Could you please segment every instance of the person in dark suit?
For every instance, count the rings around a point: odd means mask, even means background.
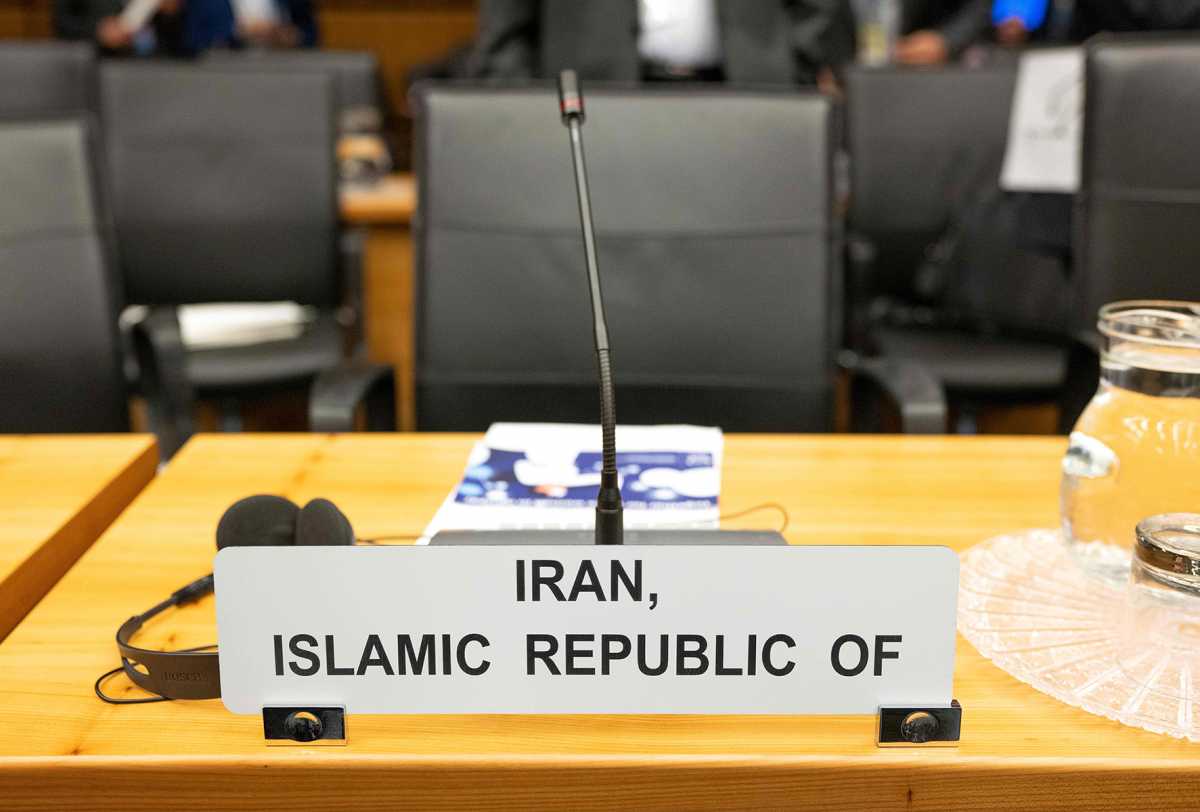
[[[905,34],[896,45],[895,59],[902,64],[923,65],[941,64],[957,56],[990,30],[992,0],[960,0],[953,2],[946,0],[909,0],[905,4]]]
[[[61,39],[76,40],[94,40],[103,45],[118,47],[126,40],[125,32],[112,29],[112,24],[117,18],[125,4],[122,0],[55,0],[52,13],[53,24],[56,36]],[[104,38],[100,36],[102,25],[105,30]]]
[[[1020,19],[1013,18],[993,21],[993,0],[968,0],[936,25],[921,27],[902,39],[897,47],[897,60],[908,64],[923,65],[943,63],[958,55],[971,44],[991,39],[1004,46],[1019,46],[1031,41],[1066,43],[1080,42],[1099,32],[1122,32],[1188,30],[1200,29],[1200,0],[1046,0],[1044,22],[1034,30],[1028,30]]]
[[[181,49],[185,54],[198,54],[213,48],[266,47],[315,47],[318,39],[316,19],[312,0],[259,0],[255,2],[240,0],[185,0],[182,16]]]
[[[711,80],[737,83],[814,84],[822,68],[853,54],[853,32],[845,0],[576,0],[480,0],[478,36],[465,71],[474,78],[549,78],[565,68],[575,68],[584,79],[615,81],[670,80],[700,81]]]

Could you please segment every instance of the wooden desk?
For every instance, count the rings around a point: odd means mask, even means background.
[[[0,437],[0,640],[3,640],[154,476],[158,455],[153,437],[138,435],[89,436],[40,436],[4,435]]]
[[[393,174],[385,177],[375,183],[367,185],[348,185],[342,188],[340,195],[341,215],[346,222],[357,225],[384,225],[405,226],[409,225],[416,206],[416,185],[412,174]]]
[[[392,365],[396,372],[397,427],[405,432],[416,429],[415,390],[413,243],[410,226],[416,203],[415,181],[410,174],[388,176],[372,186],[344,188],[341,194],[341,213],[345,224],[362,227],[367,231],[363,272],[366,342],[371,360]]]
[[[867,717],[473,716],[350,717],[347,748],[266,748],[259,718],[231,716],[217,700],[118,707],[103,705],[91,694],[94,677],[117,662],[112,636],[119,622],[156,602],[211,566],[215,521],[233,499],[257,491],[282,492],[299,501],[322,494],[342,504],[361,535],[418,533],[461,473],[472,437],[457,435],[275,436],[200,436],[190,444],[0,648],[0,794],[8,808],[58,809],[89,802],[124,809],[357,809],[465,807],[690,808],[715,804],[761,808],[917,810],[1196,809],[1200,804],[1200,747],[1124,727],[1058,703],[1009,677],[960,642],[955,693],[965,707],[963,742],[956,750],[878,750],[873,743],[873,719]],[[809,437],[729,437],[722,500],[726,512],[772,499],[788,507],[792,543],[942,543],[961,550],[994,533],[1055,523],[1060,439]],[[211,598],[147,629],[146,643],[180,647],[214,640]],[[763,526],[775,518],[764,513],[737,526]]]

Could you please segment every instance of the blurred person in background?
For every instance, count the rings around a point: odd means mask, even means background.
[[[853,51],[853,34],[844,0],[480,0],[478,37],[466,63],[466,73],[473,78],[521,79],[554,77],[563,68],[575,68],[584,79],[615,81],[726,81],[736,83],[814,84],[824,69]]]
[[[63,39],[92,40],[106,54],[119,54],[192,56],[214,48],[261,47],[265,48],[312,47],[317,44],[317,28],[313,0],[55,0],[53,16],[56,35]],[[150,10],[144,15],[127,15],[126,11],[132,4],[146,5]],[[140,25],[129,21],[140,17],[146,20]]]
[[[916,65],[942,64],[960,55],[971,45],[983,42],[994,42],[1006,47],[1016,47],[1031,42],[1078,43],[1097,33],[1200,29],[1200,0],[968,0],[946,16],[938,25],[920,28],[902,38],[896,46],[896,60],[902,63]]]
[[[895,58],[900,64],[921,65],[942,64],[960,55],[968,47],[978,41],[989,31],[992,0],[907,0],[904,4],[904,29],[906,33],[896,44]]]
[[[54,0],[52,17],[55,34],[59,39],[93,41],[102,53],[112,55],[125,54],[148,55],[167,50],[179,39],[179,13],[181,0],[163,0],[147,22],[142,26],[131,25],[122,14],[130,0]]]
[[[316,47],[318,40],[317,26],[313,0],[184,0],[181,28],[181,50],[188,54],[198,54],[214,48],[277,48]]]

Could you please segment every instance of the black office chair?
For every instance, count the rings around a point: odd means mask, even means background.
[[[831,213],[831,109],[826,100],[812,94],[734,92],[706,89],[636,91],[587,87],[586,146],[599,255],[618,392],[618,417],[623,423],[692,422],[743,431],[827,430],[831,424],[833,355],[840,300],[833,286],[839,232]],[[419,127],[417,410],[418,425],[426,429],[480,429],[497,420],[597,421],[598,399],[587,288],[569,148],[554,89],[485,89],[451,85],[423,85],[416,93]]]
[[[334,79],[335,103],[342,129],[353,130],[364,117],[374,116],[376,126],[380,125],[387,114],[378,61],[374,54],[367,52],[303,49],[286,51],[253,49],[240,50],[213,49],[204,56],[207,63],[229,68],[245,66],[255,70],[275,69],[285,71],[327,71]]]
[[[317,317],[298,338],[186,352],[186,378],[199,396],[223,400],[310,386],[310,421],[314,429],[351,429],[359,399],[372,392],[372,427],[387,427],[388,368],[346,360],[346,341],[338,310],[343,300],[342,280],[357,257],[340,256],[334,141],[333,79],[324,73],[234,70],[194,65],[110,63],[102,67],[101,84],[107,155],[127,303],[152,306],[144,327],[158,347],[180,347],[181,338],[175,308],[182,304],[217,302],[292,301],[317,308]]]
[[[118,432],[130,429],[127,398],[116,318],[117,298],[110,271],[110,232],[96,175],[91,130],[84,118],[0,119],[0,322],[4,327],[0,346],[0,432]],[[139,339],[142,364],[147,370],[157,405],[169,402],[158,386],[164,377],[154,353]],[[160,436],[166,448],[175,444],[171,413]]]
[[[1080,192],[1077,196],[1074,253],[1079,296],[1073,317],[1079,343],[1074,354],[1067,406],[1063,410],[1064,429],[1070,426],[1095,390],[1099,339],[1094,330],[1098,309],[1107,302],[1131,299],[1200,299],[1200,167],[1195,149],[1200,142],[1200,41],[1142,35],[1129,37],[1102,36],[1088,44],[1086,60],[1086,88]]]
[[[343,182],[372,182],[395,165],[396,148],[387,130],[391,114],[383,88],[378,60],[370,52],[316,50],[214,49],[205,54],[205,63],[227,69],[245,69],[253,71],[275,70],[284,72],[311,71],[325,72],[333,77],[339,136],[359,136],[355,141],[343,141],[339,148],[342,157],[339,168]],[[365,236],[348,232],[344,239],[363,241]]]
[[[1094,327],[1097,310],[1108,301],[1142,298],[1200,299],[1200,164],[1195,153],[1200,142],[1200,41],[1141,37],[1129,38],[1107,37],[1093,41],[1086,51],[1086,94],[1080,192],[1077,198],[1079,224],[1076,260],[1081,292],[1079,319],[1080,327]]]
[[[851,188],[848,216],[850,345],[856,351],[844,357],[850,367],[873,354],[919,364],[940,381],[955,405],[968,411],[981,403],[1055,399],[1065,377],[1065,339],[1057,336],[1069,289],[1059,261],[1022,250],[1014,240],[980,238],[968,217],[1009,218],[1016,217],[998,187],[1015,76],[1011,68],[914,70],[854,68],[846,79]],[[1018,283],[1012,272],[1018,265],[1029,273]]]
[[[96,110],[96,60],[94,48],[86,43],[0,41],[0,116],[37,117]]]

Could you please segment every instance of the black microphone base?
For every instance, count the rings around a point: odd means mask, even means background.
[[[666,545],[671,546],[750,545],[786,545],[787,541],[776,531],[680,529],[641,530],[625,529],[623,545],[642,546]],[[430,541],[432,545],[483,546],[548,545],[596,546],[595,532],[590,530],[513,530],[491,531],[443,531],[434,535]]]

